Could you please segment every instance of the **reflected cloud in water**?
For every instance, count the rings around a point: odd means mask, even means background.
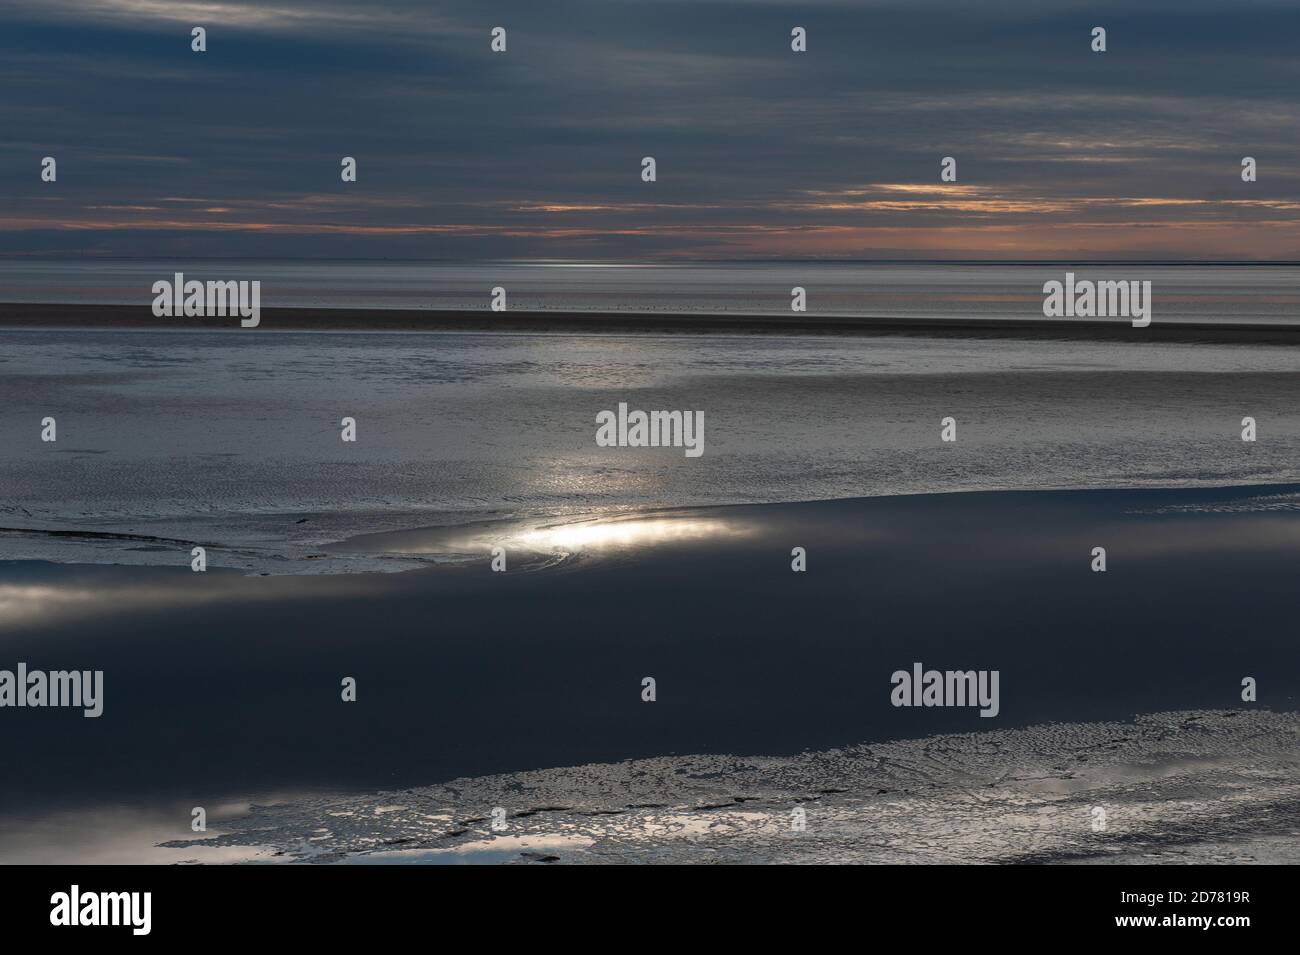
[[[276,862],[273,849],[250,845],[208,845],[195,841],[179,847],[159,845],[165,840],[201,840],[221,834],[222,830],[214,821],[242,817],[250,810],[249,802],[239,801],[210,806],[209,829],[199,834],[190,830],[191,805],[145,809],[122,806],[88,806],[77,810],[7,818],[0,834],[0,858],[7,864],[150,864]],[[290,793],[270,798],[271,803],[291,802],[305,795]]]
[[[49,582],[0,582],[0,634],[12,629],[57,625],[88,617],[123,616],[212,605],[271,602],[323,593],[321,579],[286,577],[252,581],[239,573],[214,571],[198,575],[153,572],[153,579],[140,580],[138,575],[149,571],[138,569],[133,580],[110,568],[96,569],[68,580],[66,565],[48,565]],[[338,596],[363,596],[384,589],[381,575],[325,578],[330,594]]]

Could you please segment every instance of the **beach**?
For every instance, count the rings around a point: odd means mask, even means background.
[[[23,781],[0,794],[9,833],[52,832],[41,820],[64,819],[42,851],[95,844],[106,811],[155,823],[111,829],[139,833],[138,842],[115,850],[126,858],[178,837],[195,805],[237,807],[426,786],[458,778],[680,754],[790,754],[943,734],[1006,731],[1047,722],[1126,722],[1138,714],[1197,709],[1294,710],[1300,681],[1288,631],[1300,545],[1300,487],[1224,489],[955,493],[822,502],[680,509],[557,526],[511,551],[520,559],[505,574],[490,571],[488,556],[397,574],[252,576],[221,570],[9,563],[0,600],[6,655],[35,667],[88,666],[104,670],[104,712],[100,718],[27,709],[6,713],[7,750]],[[891,704],[891,674],[914,666],[1000,672],[1000,706],[994,719],[971,707],[897,707]],[[445,528],[366,539],[352,548],[429,555],[460,546]],[[1272,773],[1281,757],[1271,749],[1237,767]],[[1091,572],[1091,548],[1106,545],[1108,572]],[[807,572],[792,571],[793,547],[807,549]],[[340,701],[344,677],[356,679],[356,703]],[[1257,703],[1241,701],[1246,676],[1258,681]],[[658,684],[654,703],[641,697],[647,675]]]
[[[1202,711],[1153,714],[1127,722],[1047,725],[1009,731],[933,737],[782,757],[706,756],[668,757],[453,781],[444,786],[386,792],[363,798],[310,800],[258,807],[209,839],[171,841],[165,846],[192,863],[224,852],[245,862],[384,865],[533,864],[1075,864],[1092,865],[1295,864],[1300,861],[1300,765],[1293,746],[1300,723],[1294,713]]]
[[[269,309],[260,329],[135,327],[143,308],[6,305],[0,315],[0,637],[8,669],[103,672],[102,712],[6,709],[3,741],[23,781],[0,787],[0,857],[17,861],[381,862],[676,861],[1134,861],[1146,857],[1288,859],[1295,768],[1284,746],[1300,688],[1289,632],[1300,551],[1300,376],[1289,335],[1240,325],[1136,339],[1143,329],[941,327],[918,319],[887,332],[860,319],[850,335],[763,315],[612,321],[591,332],[592,317],[450,315]],[[624,407],[686,409],[700,416],[701,449],[601,447],[597,416]],[[994,705],[921,705],[920,677],[929,671],[995,678]],[[1109,804],[1149,807],[1121,824],[1132,840],[1101,848],[1072,780]],[[884,747],[909,767],[939,744],[956,771],[902,793],[892,763],[862,759]],[[1017,805],[1051,830],[1039,839],[989,829]],[[514,830],[483,829],[491,792],[537,793],[505,804]],[[792,842],[777,832],[795,806],[816,804],[806,840]],[[955,818],[985,834],[950,846],[928,838]],[[1024,749],[1060,748],[1050,787]],[[897,674],[917,674],[916,705],[895,705]],[[1269,781],[1243,804],[1221,800],[1257,778]],[[1084,764],[1123,737],[1104,773]],[[196,806],[208,814],[210,838],[189,828]],[[891,817],[888,845],[864,820]],[[40,440],[45,416],[57,419],[58,441]],[[1256,441],[1243,441],[1243,417],[1257,421]],[[375,825],[335,827],[342,812]],[[411,822],[411,801],[438,822]]]
[[[1300,210],[1294,4],[1049,4],[684,2],[198,3],[20,0],[0,6],[6,85],[0,237],[0,864],[43,865],[0,900],[6,929],[151,936],[374,943],[377,923],[427,907],[428,887],[394,872],[341,881],[313,867],[371,865],[998,865],[989,878],[911,868],[874,895],[874,921],[928,937],[1177,930],[1200,932],[1284,926],[1287,897],[1264,866],[1300,863],[1300,596]]]

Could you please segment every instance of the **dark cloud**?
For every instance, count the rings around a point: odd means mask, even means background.
[[[0,11],[1,253],[44,253],[437,257],[840,256],[989,257],[1107,253],[1151,257],[1300,258],[1300,162],[1297,156],[1300,9],[1281,3],[1179,3],[841,2],[586,0],[562,2],[165,2],[161,0],[17,0]],[[961,189],[938,183],[939,159],[957,156]],[[361,181],[344,185],[337,172],[342,155],[358,157]],[[1245,154],[1260,160],[1260,181],[1242,184],[1238,165]],[[498,24],[509,29],[509,53],[489,51],[489,31]],[[792,26],[809,29],[809,53],[789,52]],[[39,159],[58,158],[58,184],[39,182]],[[209,52],[190,52],[189,28],[207,27]],[[660,181],[641,183],[639,161],[655,155]],[[1108,30],[1107,54],[1088,50],[1093,26]]]

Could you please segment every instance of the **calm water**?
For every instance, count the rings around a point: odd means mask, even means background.
[[[1274,323],[1300,322],[1300,266],[1091,266],[807,263],[682,265],[455,264],[347,262],[320,263],[254,262],[84,261],[0,260],[0,302],[86,302],[148,305],[153,282],[183,270],[187,278],[261,280],[263,305],[367,308],[487,309],[491,288],[505,286],[512,309],[692,313],[790,314],[790,288],[803,285],[808,291],[810,313],[898,318],[1042,318],[1042,284],[1072,270],[1079,278],[1152,281],[1155,321]]]
[[[213,829],[252,800],[425,784],[473,774],[691,751],[766,753],[986,727],[968,710],[897,710],[888,705],[888,673],[909,663],[1002,671],[1002,726],[1239,703],[1241,675],[1260,674],[1264,705],[1293,708],[1300,684],[1289,633],[1300,544],[1300,360],[1284,346],[1022,340],[453,333],[189,332],[177,331],[0,330],[0,527],[0,633],[5,665],[105,670],[105,716],[29,709],[5,712],[0,739],[13,770],[0,788],[0,859],[175,859],[155,843],[189,835],[190,807],[206,805]],[[545,523],[661,507],[743,505],[557,538],[578,558],[535,572],[492,574],[483,569],[483,522]],[[596,447],[595,415],[616,406],[703,411],[705,453]],[[1033,307],[1039,296],[1007,268],[987,301],[969,287],[897,293],[898,308]],[[410,567],[462,532],[477,561],[401,574],[319,574]],[[1231,314],[1293,293],[1260,294],[1259,271],[1222,269],[1215,282],[1241,281]],[[740,293],[782,309],[790,274],[760,272]],[[589,284],[546,269],[548,301],[597,303]],[[392,305],[426,294],[420,266],[392,266]],[[135,301],[149,266],[109,266],[121,301]],[[904,496],[937,492],[1119,487],[1108,493]],[[209,546],[210,573],[189,573],[189,541]],[[1104,540],[1113,570],[1089,574],[1086,555]],[[660,679],[660,702],[641,704],[638,680],[648,672]],[[467,302],[498,279],[461,270]],[[789,573],[791,545],[810,547],[811,573]],[[323,296],[320,270],[303,270],[297,294]],[[340,676],[359,679],[359,703],[339,702]],[[685,285],[648,290],[678,310]],[[358,419],[357,444],[339,441],[341,417]],[[939,442],[940,418],[957,418],[958,442]],[[609,280],[612,299],[628,302],[627,273]],[[58,442],[39,441],[44,416],[58,418]],[[1259,421],[1259,441],[1240,441],[1242,416]],[[874,500],[768,507],[773,502],[878,497]],[[1209,316],[1224,285],[1192,301]],[[1217,485],[1266,485],[1250,495],[1206,489]],[[108,300],[101,274],[86,299]]]
[[[1241,677],[1258,677],[1261,707],[1294,709],[1300,688],[1292,628],[1300,553],[1300,487],[1285,495],[1203,490],[964,494],[712,509],[683,516],[677,533],[657,534],[648,526],[555,568],[494,575],[485,563],[396,574],[261,577],[184,569],[0,563],[0,641],[5,665],[104,670],[104,715],[86,720],[77,710],[9,709],[1,714],[0,859],[167,857],[156,842],[189,836],[190,808],[204,805],[213,828],[245,804],[323,791],[399,789],[470,775],[678,753],[774,754],[945,732],[977,732],[1051,720],[1125,719],[1138,712],[1240,705]],[[988,720],[969,708],[893,708],[890,673],[915,661],[937,668],[1000,670],[1000,715]],[[1109,550],[1108,573],[1089,572],[1089,549],[1102,541]],[[793,544],[808,548],[808,573],[790,573]],[[647,674],[658,679],[657,703],[642,703],[639,682]],[[340,702],[340,677],[357,679],[357,702]]]
[[[561,334],[204,332],[0,330],[0,527],[141,535],[206,543],[225,567],[296,572],[377,565],[333,552],[330,560],[306,560],[330,543],[355,534],[486,520],[581,516],[644,508],[995,489],[1221,485],[1300,481],[1300,361],[1289,347],[795,336],[588,336]],[[633,408],[702,410],[706,453],[688,460],[680,450],[599,448],[594,442],[596,414],[623,401]],[[0,557],[150,563],[174,561],[176,546],[100,540],[0,534]],[[940,420],[949,414],[958,420],[958,442],[940,443]],[[1257,443],[1239,439],[1245,414],[1260,422]],[[340,442],[339,421],[357,418],[358,442]],[[57,418],[58,442],[40,442],[40,420]]]

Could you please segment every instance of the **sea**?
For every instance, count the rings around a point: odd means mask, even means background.
[[[885,336],[585,333],[190,330],[178,319],[176,329],[0,328],[0,558],[152,564],[184,543],[204,543],[217,563],[249,572],[294,573],[407,569],[406,560],[350,552],[338,542],[369,533],[493,521],[556,521],[658,508],[991,490],[1224,486],[1300,482],[1300,353],[1286,345],[1145,341],[1139,329],[1117,341]],[[511,308],[700,312],[788,310],[792,284],[807,288],[810,310],[912,317],[1041,317],[1041,283],[1071,266],[840,264],[611,266],[556,264],[67,262],[0,262],[0,298],[10,301],[149,303],[151,282],[180,271],[197,278],[261,278],[264,306],[486,308],[492,286],[509,288]],[[1227,266],[1079,267],[1078,276],[1152,280],[1155,320],[1292,323],[1300,296],[1300,268]],[[595,441],[598,413],[629,408],[701,413],[705,453],[693,459],[678,449],[602,448]],[[342,419],[356,421],[357,441],[342,441]],[[57,423],[57,441],[40,440],[47,416]],[[946,418],[954,420],[953,442],[940,440]],[[1243,441],[1246,417],[1254,420],[1256,441]]]

